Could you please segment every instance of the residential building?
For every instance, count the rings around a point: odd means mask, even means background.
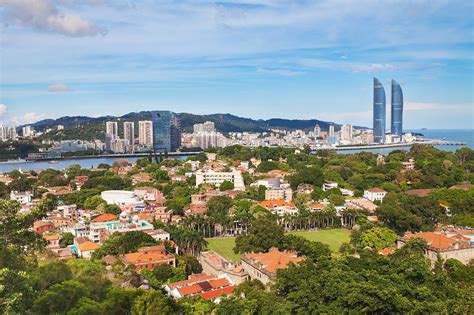
[[[127,152],[134,152],[135,138],[135,127],[134,122],[124,122],[123,126],[124,128],[124,137],[126,149]]]
[[[284,200],[288,202],[292,202],[293,192],[291,188],[270,188],[272,189],[267,189],[265,192],[265,199],[268,200]]]
[[[382,202],[387,192],[379,188],[370,188],[372,189],[365,190],[364,193],[363,197],[373,202],[378,201]]]
[[[348,124],[344,124],[341,129],[341,140],[349,142],[352,141],[353,135],[353,129],[352,125]]]
[[[180,122],[178,116],[174,113],[167,111],[151,111],[152,118],[153,130],[153,148],[154,152],[173,152],[179,149],[181,145],[181,137]]]
[[[329,128],[329,132],[328,136],[331,137],[335,137],[335,130],[334,125],[330,125]]]
[[[77,253],[78,257],[88,259],[90,259],[94,251],[100,248],[100,245],[91,241],[87,240],[87,241],[81,243],[76,246],[77,250]]]
[[[201,252],[198,259],[203,269],[202,272],[206,274],[213,275],[220,277],[224,277],[230,280],[232,283],[237,285],[249,279],[247,272],[240,266],[231,261],[226,259],[215,252],[211,251],[207,251],[205,252]]]
[[[284,200],[265,200],[259,203],[259,205],[275,214],[279,216],[290,215],[295,215],[300,211],[296,207],[292,202],[288,202]]]
[[[194,297],[199,296],[204,299],[212,299],[219,303],[219,298],[223,295],[231,295],[236,287],[226,278],[219,278],[213,275],[200,274],[198,275],[190,275],[190,279],[167,284],[164,286],[164,290],[172,297],[176,299],[184,297]]]
[[[314,137],[317,138],[321,137],[321,129],[319,125],[317,124],[314,128]]]
[[[136,252],[125,254],[121,257],[122,261],[125,265],[133,265],[137,271],[145,269],[151,271],[156,266],[163,264],[167,264],[176,267],[176,260],[174,254],[167,254],[164,245],[156,245],[158,246],[142,247]]]
[[[374,77],[373,84],[374,91],[373,92],[373,135],[375,143],[384,143],[385,136],[386,120],[386,99],[385,92],[384,88],[382,84],[378,79]]]
[[[144,146],[151,147],[153,144],[153,126],[152,121],[139,121],[139,134],[138,141],[139,145]]]
[[[32,126],[28,125],[29,126],[24,126],[22,129],[22,133],[23,137],[28,138],[30,138],[34,136],[34,130]]]
[[[433,266],[438,259],[438,256],[444,261],[448,259],[456,259],[466,265],[474,261],[474,243],[471,239],[460,234],[451,235],[441,232],[425,232],[411,233],[407,232],[403,237],[398,239],[397,243],[397,247],[400,248],[409,240],[413,238],[422,238],[427,242],[428,246],[425,256],[430,259]]]
[[[115,122],[110,121],[106,122],[106,135],[110,135],[112,140],[118,138],[118,123],[116,122]]]
[[[325,191],[327,191],[331,189],[337,189],[338,187],[338,183],[333,181],[325,181],[322,186],[322,190]]]
[[[374,213],[378,206],[371,201],[367,199],[359,198],[361,199],[352,199],[347,201],[347,205],[354,208],[361,209],[368,211],[370,213]]]
[[[412,158],[411,157],[408,161],[404,162],[402,162],[403,167],[404,165],[405,171],[410,171],[415,170],[415,160]]]
[[[303,256],[298,257],[296,253],[292,251],[284,252],[280,251],[276,248],[271,248],[268,253],[249,253],[241,255],[241,263],[243,268],[249,275],[251,279],[258,279],[265,285],[272,282],[276,279],[276,271],[279,269],[284,269],[288,267],[290,263],[297,264],[306,258]]]
[[[196,187],[204,183],[214,185],[218,187],[225,181],[233,182],[235,190],[245,191],[245,186],[241,172],[237,170],[234,170],[230,172],[218,172],[211,170],[200,170],[196,172]]]
[[[403,93],[400,85],[394,79],[391,82],[391,136],[397,136],[401,141],[403,130]]]
[[[107,202],[108,204],[127,205],[137,204],[142,202],[135,194],[134,192],[121,190],[107,190],[109,191],[105,191],[101,192],[101,198]]]
[[[15,191],[11,191],[10,194],[10,200],[15,200],[19,202],[21,204],[27,204],[31,203],[33,195],[31,192],[27,191],[21,192]]]

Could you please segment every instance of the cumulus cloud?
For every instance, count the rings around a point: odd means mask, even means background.
[[[70,91],[69,87],[65,84],[61,83],[54,83],[49,85],[48,86],[48,91],[51,92],[65,92]]]
[[[106,30],[90,22],[75,14],[60,12],[59,10],[51,0],[0,0],[0,7],[4,7],[4,20],[6,24],[20,24],[42,30],[60,33],[67,36],[95,36],[100,34],[105,35]]]
[[[2,114],[6,113],[7,109],[7,106],[4,104],[0,104],[0,115],[4,115]]]
[[[47,114],[41,114],[34,112],[27,112],[20,116],[16,116],[12,117],[11,122],[14,126],[15,125],[31,124],[45,118]]]

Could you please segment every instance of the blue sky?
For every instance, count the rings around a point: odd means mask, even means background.
[[[372,99],[372,79],[375,75],[384,83],[389,107],[390,101],[390,79],[395,78],[402,86],[405,99],[405,128],[474,128],[474,91],[474,5],[472,1],[385,1],[249,0],[231,1],[189,0],[0,0],[2,28],[0,54],[1,60],[0,121],[6,124],[25,123],[68,115],[119,115],[134,111],[157,109],[197,113],[230,113],[251,118],[314,118],[371,127]]]

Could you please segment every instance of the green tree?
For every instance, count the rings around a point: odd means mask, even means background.
[[[68,245],[72,245],[74,241],[74,235],[71,233],[69,232],[63,233],[59,241],[61,247],[67,247]]]
[[[396,233],[391,230],[387,228],[378,227],[374,227],[370,229],[363,232],[360,236],[357,244],[359,248],[363,248],[368,247],[374,249],[381,249],[385,248],[394,244],[397,238]]]
[[[239,236],[236,239],[236,245],[234,248],[234,253],[257,252],[267,252],[272,247],[279,247],[283,240],[284,236],[284,230],[273,218],[261,217],[253,221],[248,234]]]
[[[158,315],[177,314],[178,308],[174,301],[166,296],[160,291],[151,290],[144,293],[136,299],[132,308],[132,315]]]
[[[234,188],[234,184],[232,182],[228,181],[224,181],[224,183],[223,181],[219,187],[220,191],[233,190]]]

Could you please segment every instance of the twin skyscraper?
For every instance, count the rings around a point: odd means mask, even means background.
[[[374,143],[385,143],[386,119],[386,97],[384,88],[381,82],[376,78],[374,78],[373,120],[373,127]],[[392,138],[397,138],[400,142],[402,138],[403,122],[403,95],[401,87],[395,80],[391,80],[391,134]]]

